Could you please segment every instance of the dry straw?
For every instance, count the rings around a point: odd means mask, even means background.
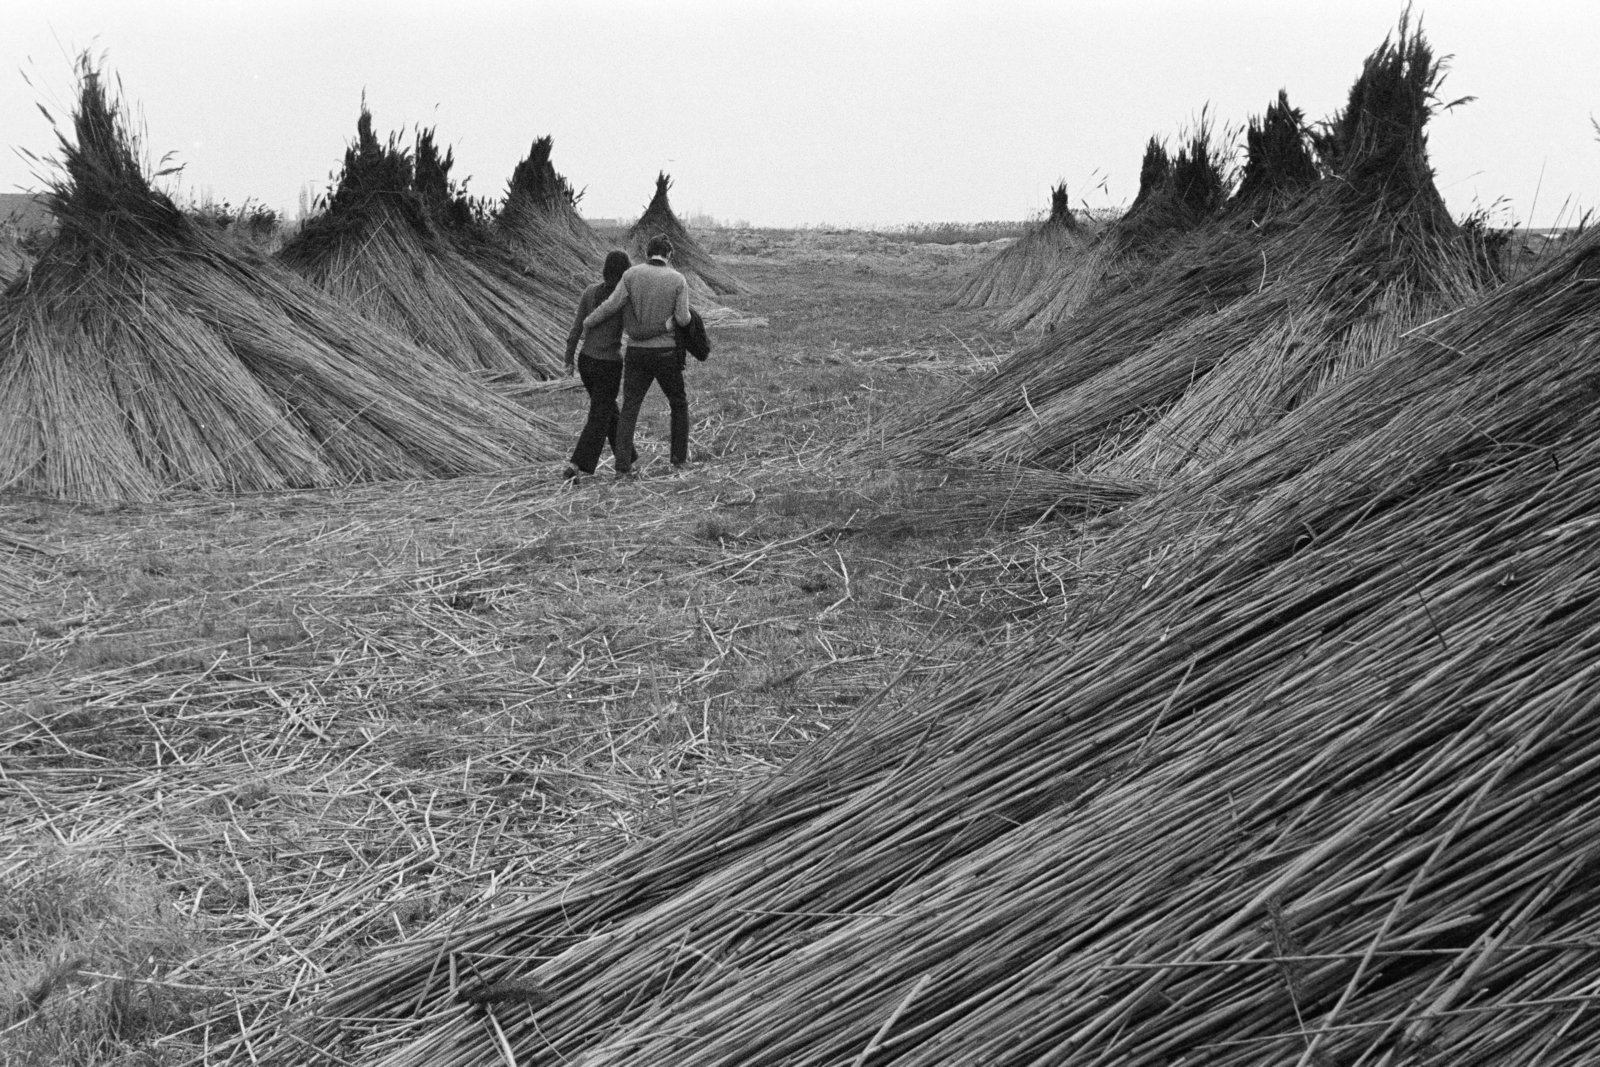
[[[673,179],[661,172],[656,181],[655,193],[643,214],[630,230],[628,236],[629,247],[636,260],[643,260],[648,241],[654,236],[667,236],[674,246],[673,264],[689,281],[693,295],[703,298],[748,293],[750,287],[715,261],[690,234],[672,211],[667,195]]]
[[[37,586],[43,577],[43,564],[58,553],[49,546],[0,528],[0,624],[26,620],[36,612]]]
[[[357,141],[347,149],[342,170],[322,209],[279,254],[284,263],[364,317],[384,324],[459,369],[522,382],[558,377],[572,293],[570,283],[552,276],[532,274],[480,230],[477,208],[449,178],[453,157],[439,154],[430,131],[418,131],[413,152],[402,147],[394,136],[381,143],[373,132],[371,116],[364,105],[357,124]]]
[[[698,480],[649,479],[620,494],[599,483],[553,493],[550,474],[498,476],[223,499],[193,497],[139,509],[17,508],[14,523],[52,514],[70,562],[53,584],[52,631],[10,635],[22,657],[0,682],[0,746],[15,833],[0,843],[0,895],[47,892],[57,839],[86,861],[119,863],[149,882],[204,942],[165,956],[161,974],[140,968],[144,956],[92,951],[93,970],[213,988],[185,1033],[167,1032],[152,1052],[218,1064],[242,1019],[305,1000],[353,960],[471,899],[558,882],[610,852],[606,843],[652,835],[760,774],[886,682],[945,668],[956,653],[997,640],[1009,591],[983,579],[1003,562],[942,558],[957,544],[1010,553],[975,514],[960,541],[902,539],[867,510],[893,502],[939,518],[935,478],[865,490],[796,463],[788,448],[756,447]],[[71,994],[33,1025],[34,1041],[70,1016]],[[0,978],[0,1012],[30,971]]]
[[[1010,308],[1047,282],[1061,270],[1087,254],[1094,243],[1095,231],[1091,224],[1077,218],[1071,210],[1064,181],[1052,189],[1049,215],[1020,238],[987,261],[965,280],[952,299],[954,306],[973,308]]]
[[[1600,675],[1595,666],[1600,575],[1592,528],[1600,500],[1600,430],[1593,365],[1600,354],[1600,241],[1591,238],[1535,275],[1405,339],[1391,358],[1318,395],[1272,432],[1295,449],[1249,448],[1198,497],[1179,490],[1103,544],[1127,570],[1126,591],[1104,602],[1076,601],[1057,633],[1008,651],[900,713],[863,717],[742,798],[565,886],[375,956],[344,976],[337,996],[314,1013],[249,1035],[261,1063],[305,1063],[313,1045],[344,1061],[397,1067],[660,1062],[680,1065],[1093,1063],[1582,1065],[1600,1037],[1595,960],[1600,948]],[[1160,517],[1200,504],[1202,537],[1170,540]]]
[[[1092,300],[1140,284],[1153,266],[1162,262],[1185,238],[1214,221],[1227,195],[1231,180],[1226,150],[1217,144],[1208,113],[1203,112],[1174,156],[1158,138],[1152,137],[1146,145],[1138,194],[1126,213],[1099,232],[1084,254],[1067,260],[1018,299],[996,322],[1003,329],[1020,329],[1028,326],[1050,328],[1077,315]]]
[[[528,156],[514,167],[503,204],[495,218],[495,233],[514,255],[557,278],[565,279],[575,298],[582,288],[596,277],[607,247],[577,212],[579,196],[551,164],[552,138],[548,136],[534,140]]]
[[[187,218],[148,182],[123,119],[106,94],[100,75],[84,59],[74,141],[62,136],[63,177],[48,196],[60,229],[31,272],[0,300],[0,488],[47,496],[94,500],[151,499],[173,488],[240,491],[323,485],[381,478],[442,476],[504,468],[551,455],[554,431],[480,384],[398,337],[361,320],[271,261],[245,257]]]
[[[1233,198],[1235,208],[1248,208],[1259,218],[1270,216],[1276,208],[1290,205],[1303,196],[1320,176],[1315,162],[1306,149],[1306,125],[1303,112],[1289,104],[1286,90],[1280,90],[1277,100],[1269,105],[1262,116],[1251,120],[1246,129],[1246,162]]]
[[[1189,233],[1161,262],[1132,282],[1102,285],[1087,308],[963,393],[948,397],[933,418],[910,422],[890,453],[905,457],[929,454],[970,461],[998,458],[1156,483],[1199,471],[1348,373],[1391,354],[1406,331],[1468,301],[1493,279],[1479,245],[1453,222],[1439,198],[1426,162],[1423,126],[1436,104],[1442,69],[1422,35],[1403,26],[1374,53],[1352,91],[1350,106],[1331,121],[1317,143],[1329,177],[1308,185],[1311,163],[1298,117],[1283,96],[1252,129],[1246,188],[1219,221]],[[1130,209],[1124,231],[1173,232],[1170,219],[1200,217],[1184,198],[1152,196]],[[1212,204],[1216,188],[1196,178],[1197,204]],[[1180,165],[1148,167],[1168,187]]]

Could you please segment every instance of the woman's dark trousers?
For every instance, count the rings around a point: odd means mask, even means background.
[[[652,381],[659,384],[668,401],[671,415],[670,430],[670,455],[673,464],[680,465],[688,459],[689,416],[683,371],[685,354],[678,348],[653,350],[635,348],[627,351],[623,381],[623,402],[618,422],[614,452],[626,453],[632,460],[637,458],[634,440],[637,418]],[[618,473],[625,473],[633,466],[631,461],[625,466],[618,460]]]
[[[578,361],[579,374],[589,397],[589,408],[586,421],[579,435],[570,462],[585,474],[593,474],[605,444],[611,443],[614,457],[617,453],[618,408],[617,397],[623,374],[622,360],[603,360],[580,354]],[[619,462],[618,469],[627,469]]]

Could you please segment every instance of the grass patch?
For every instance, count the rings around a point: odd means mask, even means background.
[[[165,890],[137,865],[62,846],[51,840],[32,839],[14,843],[12,858],[25,857],[0,876],[0,1057],[20,1067],[121,1061],[138,1052],[140,1063],[176,1062],[158,1052],[155,1041],[162,1036],[187,1029],[224,998],[218,974],[177,974],[183,963],[194,958],[204,941],[200,930],[181,915]]]

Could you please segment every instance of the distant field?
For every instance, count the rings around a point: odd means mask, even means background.
[[[1027,221],[991,221],[972,223],[922,223],[861,230],[823,224],[801,227],[759,227],[741,223],[693,226],[696,236],[709,248],[720,245],[727,234],[750,233],[831,236],[854,234],[875,234],[904,243],[975,244],[1020,237],[1033,222]],[[590,224],[603,236],[615,240],[626,235],[635,220],[589,219]]]
[[[24,231],[54,224],[53,218],[39,200],[37,194],[25,193],[0,193],[0,225],[7,225]]]

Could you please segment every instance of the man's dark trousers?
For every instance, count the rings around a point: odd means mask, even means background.
[[[689,423],[688,407],[683,374],[685,357],[682,348],[655,350],[634,348],[627,350],[623,380],[623,400],[613,451],[637,459],[634,443],[635,429],[641,407],[652,382],[659,384],[668,401],[671,415],[670,450],[672,464],[682,464],[687,460]],[[625,468],[620,459],[616,462],[618,473],[625,473],[632,467],[631,461]]]

